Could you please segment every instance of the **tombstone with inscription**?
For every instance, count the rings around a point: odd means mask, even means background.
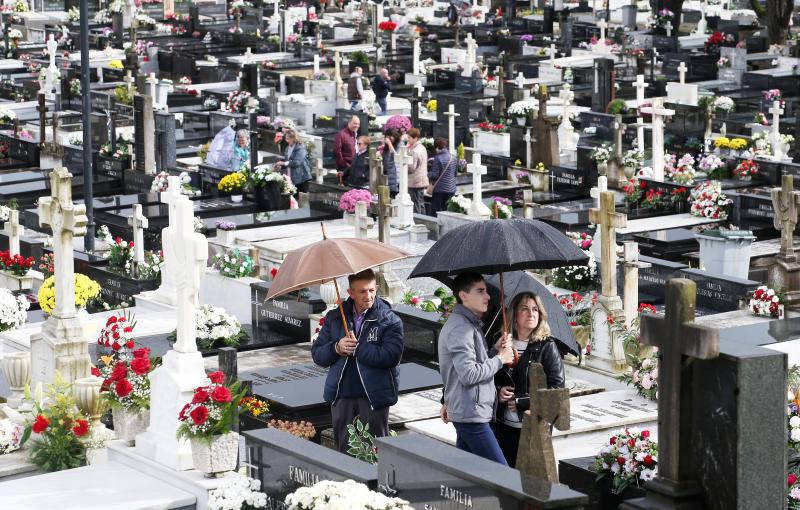
[[[599,112],[605,112],[607,106],[611,101],[613,95],[614,81],[614,60],[606,58],[595,58],[593,65],[594,75],[592,95],[592,110]]]
[[[134,149],[135,171],[151,175],[155,175],[156,166],[155,163],[155,127],[154,122],[153,97],[139,94],[134,96],[134,122],[135,132]]]
[[[53,250],[55,258],[55,305],[50,316],[43,324],[41,334],[31,337],[31,385],[39,383],[45,385],[53,383],[56,371],[69,382],[89,375],[91,363],[80,320],[76,315],[74,278],[73,237],[86,235],[87,218],[84,205],[75,205],[72,201],[72,175],[64,168],[56,168],[50,174],[51,196],[39,198],[38,212],[41,226],[50,226],[53,233]]]
[[[321,313],[326,309],[326,305],[317,292],[303,291],[282,296],[267,300],[266,296],[272,283],[267,282],[258,282],[251,284],[251,296],[252,310],[251,315],[254,339],[260,343],[268,346],[275,345],[282,345],[309,342],[313,333],[311,323],[310,316]]]

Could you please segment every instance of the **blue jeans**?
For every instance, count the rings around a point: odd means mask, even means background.
[[[499,445],[495,436],[488,423],[460,423],[452,422],[457,432],[457,437],[456,446],[460,449],[506,466],[508,465],[504,455]]]
[[[360,102],[362,101],[358,100],[351,100],[351,104],[350,109],[353,110],[360,111],[361,109]]]
[[[387,97],[382,97],[384,98],[376,98],[376,102],[380,109],[380,113],[385,116],[388,112],[387,101]]]

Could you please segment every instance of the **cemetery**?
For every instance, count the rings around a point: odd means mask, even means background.
[[[800,194],[800,8],[791,0],[533,0],[529,2],[476,0],[4,0],[0,8],[0,469],[0,509],[332,510],[337,509],[639,509],[800,510],[800,237],[795,241]]]

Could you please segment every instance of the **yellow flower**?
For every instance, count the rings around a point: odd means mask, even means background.
[[[735,138],[731,140],[729,144],[729,148],[733,150],[742,150],[746,148],[747,146],[747,142],[745,139],[741,138]]]
[[[120,70],[124,68],[123,63],[119,60],[113,60],[109,62],[109,67],[113,69],[118,69]]]
[[[726,137],[719,137],[714,141],[715,147],[721,149],[725,149],[730,148],[730,140]]]
[[[99,296],[101,291],[100,285],[83,274],[75,273],[74,276],[75,298],[75,304],[77,308],[84,308],[89,301]],[[55,306],[55,276],[50,276],[44,282],[38,293],[38,297],[41,308],[46,313],[50,314]]]
[[[426,105],[426,109],[431,112],[433,112],[437,111],[438,102],[434,99],[432,99],[428,101]]]
[[[237,172],[226,175],[222,178],[218,184],[218,189],[225,193],[235,193],[240,192],[246,183],[246,177],[241,173]]]
[[[514,163],[514,166],[521,166],[522,164],[521,160],[520,159],[516,159]]]
[[[546,169],[544,164],[543,162],[539,162],[537,165],[537,170],[542,171],[543,171]]]

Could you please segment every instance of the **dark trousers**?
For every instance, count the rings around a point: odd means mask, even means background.
[[[506,460],[491,429],[489,423],[462,423],[452,422],[457,432],[457,437],[456,446],[460,449],[498,463],[503,465],[507,465]]]
[[[414,213],[421,214],[425,214],[425,209],[424,194],[425,188],[409,188],[408,190],[412,201],[414,204]]]
[[[311,181],[305,181],[303,182],[295,185],[298,193],[300,192],[307,193],[309,184],[307,184]]]
[[[449,200],[454,196],[454,193],[441,193],[435,192],[432,196],[432,212],[434,216],[440,211],[446,210],[446,205]]]
[[[515,467],[516,463],[518,447],[521,433],[521,428],[517,428],[506,425],[498,420],[495,424],[495,434],[499,445],[504,455],[507,462],[510,467]]]
[[[376,102],[378,105],[380,109],[380,114],[385,115],[388,113],[387,102],[387,97],[385,96],[382,98],[376,98]]]
[[[347,426],[354,423],[356,418],[368,426],[371,434],[376,437],[383,437],[389,435],[388,423],[389,407],[372,410],[367,397],[361,398],[338,398],[331,407],[333,431],[337,449],[342,453],[347,453],[349,438]]]

